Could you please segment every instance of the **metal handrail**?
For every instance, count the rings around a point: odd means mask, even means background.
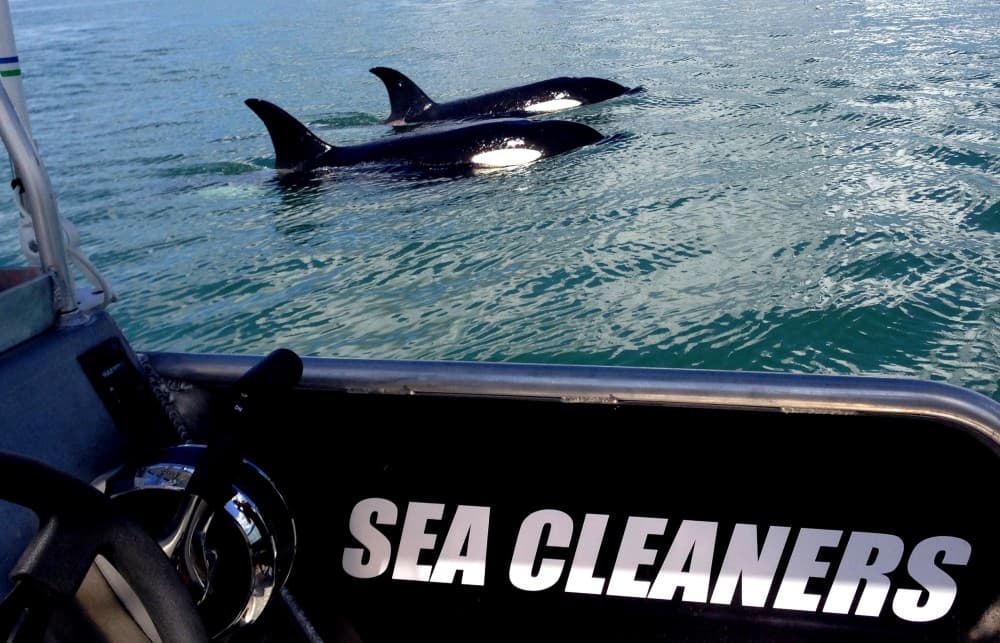
[[[48,173],[19,117],[6,89],[0,84],[0,133],[14,168],[14,174],[22,192],[25,209],[30,213],[43,270],[53,277],[55,310],[62,317],[76,313],[79,308],[67,257],[63,230],[59,220],[59,214]]]
[[[358,359],[304,356],[301,389],[335,390],[358,393],[547,399],[573,403],[644,404],[693,408],[752,409],[801,414],[874,415],[923,418],[946,423],[975,438],[1000,458],[1000,403],[982,394],[957,385],[913,379],[887,377],[654,368],[642,367]],[[214,384],[231,383],[261,358],[253,355],[146,352],[152,366],[163,377]]]
[[[14,168],[15,180],[19,183],[25,208],[31,216],[42,269],[52,277],[54,286],[54,308],[61,318],[73,315],[78,309],[75,288],[67,257],[63,231],[49,176],[23,123],[6,89],[0,84],[0,135],[7,150]]]

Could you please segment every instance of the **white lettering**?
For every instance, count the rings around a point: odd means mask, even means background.
[[[436,536],[425,532],[428,520],[441,520],[445,505],[436,503],[410,502],[404,520],[400,543],[394,568],[392,574],[393,579],[402,580],[429,581],[432,569],[431,565],[418,564],[419,555],[422,550],[432,549],[436,541]]]
[[[459,505],[430,578],[431,582],[442,583],[452,583],[457,573],[462,571],[462,584],[483,586],[485,582],[485,572],[490,507]]]
[[[354,577],[365,579],[377,577],[387,570],[392,551],[391,543],[373,524],[394,525],[397,518],[397,507],[390,501],[380,498],[370,498],[358,502],[352,511],[349,522],[350,533],[364,548],[345,548],[342,558],[344,571]]]
[[[566,585],[566,591],[571,593],[602,594],[607,579],[594,576],[594,570],[602,543],[609,516],[601,514],[586,514]]]
[[[650,582],[636,580],[636,574],[640,565],[650,565],[655,562],[656,550],[644,548],[649,535],[663,535],[667,524],[667,519],[640,517],[629,517],[622,539],[616,561],[607,590],[608,595],[645,598],[649,590]]]
[[[540,591],[551,587],[556,584],[561,576],[565,561],[547,558],[541,560],[537,574],[533,574],[534,562],[539,549],[544,528],[548,525],[551,529],[545,545],[557,547],[569,547],[572,538],[573,521],[566,513],[555,510],[539,510],[526,517],[519,530],[509,571],[509,579],[514,586],[525,591]]]
[[[843,532],[835,530],[815,529],[802,528],[800,532],[774,603],[774,608],[807,611],[816,611],[821,595],[805,593],[809,578],[824,578],[829,568],[829,563],[816,560],[820,549],[824,547],[833,547],[838,544]]]
[[[891,584],[887,574],[895,569],[902,559],[904,548],[902,539],[894,535],[864,532],[853,532],[850,537],[823,609],[825,613],[848,614],[863,580],[864,586],[855,614],[878,617],[888,596]]]
[[[710,602],[714,604],[732,605],[738,581],[741,588],[741,604],[745,606],[764,607],[773,582],[779,562],[790,532],[790,527],[774,526],[769,528],[763,546],[758,555],[757,536],[757,526],[750,524],[736,524]]]
[[[718,523],[686,520],[682,522],[650,591],[649,598],[671,600],[679,587],[684,587],[681,597],[686,602],[707,602],[713,555]]]
[[[967,565],[971,554],[971,546],[967,541],[954,537],[940,536],[926,539],[915,547],[908,561],[907,569],[913,579],[922,585],[929,592],[926,601],[921,605],[922,590],[900,589],[896,592],[892,604],[893,612],[902,619],[913,622],[927,622],[943,617],[951,609],[957,594],[956,582],[935,564],[935,558],[943,552],[942,563],[953,565]]]
[[[958,537],[936,536],[920,541],[911,550],[898,535],[877,532],[800,528],[792,545],[792,527],[686,520],[668,537],[668,518],[627,516],[623,527],[609,514],[584,514],[578,530],[571,514],[555,509],[539,509],[523,519],[516,537],[508,571],[511,587],[531,593],[559,588],[568,594],[602,595],[752,608],[766,608],[885,619],[892,617],[917,624],[945,618],[957,603],[960,579],[949,567],[967,565],[973,555],[971,542]],[[342,565],[346,575],[363,580],[382,576],[392,567],[391,579],[484,587],[492,508],[487,506],[410,502],[403,517],[394,502],[384,498],[370,498],[358,501],[351,511],[348,527],[355,544],[343,548]],[[722,564],[714,559],[719,541],[729,532]],[[455,512],[448,523],[441,524],[453,505]],[[907,583],[901,564],[906,558]]]

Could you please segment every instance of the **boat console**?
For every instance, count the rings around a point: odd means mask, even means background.
[[[282,348],[267,356],[135,353],[110,316],[103,311],[72,327],[54,326],[0,353],[3,472],[3,559],[13,581],[0,615],[35,613],[49,640],[113,640],[123,613],[153,640],[195,640],[171,628],[195,618],[205,639],[224,641],[576,640],[675,641],[995,641],[1000,634],[997,571],[999,533],[989,494],[997,484],[1000,416],[997,403],[959,387],[898,379],[541,365],[449,363],[303,358]],[[162,565],[135,564],[136,553],[117,559],[104,541],[137,528],[174,577],[165,579]],[[187,618],[150,602],[150,592],[187,605]],[[85,544],[108,555],[87,571],[78,554]],[[38,587],[71,584],[63,598]],[[88,604],[112,601],[116,617]],[[33,630],[22,624],[12,630],[26,641]]]

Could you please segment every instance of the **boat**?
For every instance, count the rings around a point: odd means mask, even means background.
[[[8,7],[4,0],[0,134],[11,159],[26,265],[0,267],[0,493],[0,558],[6,579],[0,625],[7,641],[352,642],[441,641],[983,642],[1000,640],[1000,530],[994,503],[1000,477],[1000,403],[968,388],[931,381],[889,377],[596,366],[303,357],[283,345],[266,354],[159,352],[132,345],[110,311],[115,295],[67,232],[32,136],[18,76]],[[79,286],[70,267],[75,262],[93,284]]]

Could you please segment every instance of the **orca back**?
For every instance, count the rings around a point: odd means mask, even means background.
[[[641,91],[641,88],[629,88],[611,80],[595,77],[559,77],[446,102],[435,102],[409,78],[397,70],[385,67],[375,67],[369,70],[382,80],[389,95],[391,114],[384,122],[398,127],[406,125],[438,120],[474,120],[488,118],[523,118],[603,101],[622,95]]]
[[[541,157],[558,154],[599,141],[604,136],[587,125],[570,121],[518,119],[495,119],[436,127],[414,132],[381,138],[364,144],[340,146],[333,146],[316,137],[305,125],[276,105],[260,99],[248,99],[244,102],[262,119],[270,135],[275,152],[275,169],[284,174],[304,172],[322,167],[375,164],[406,165],[413,167],[502,167],[524,164]]]

